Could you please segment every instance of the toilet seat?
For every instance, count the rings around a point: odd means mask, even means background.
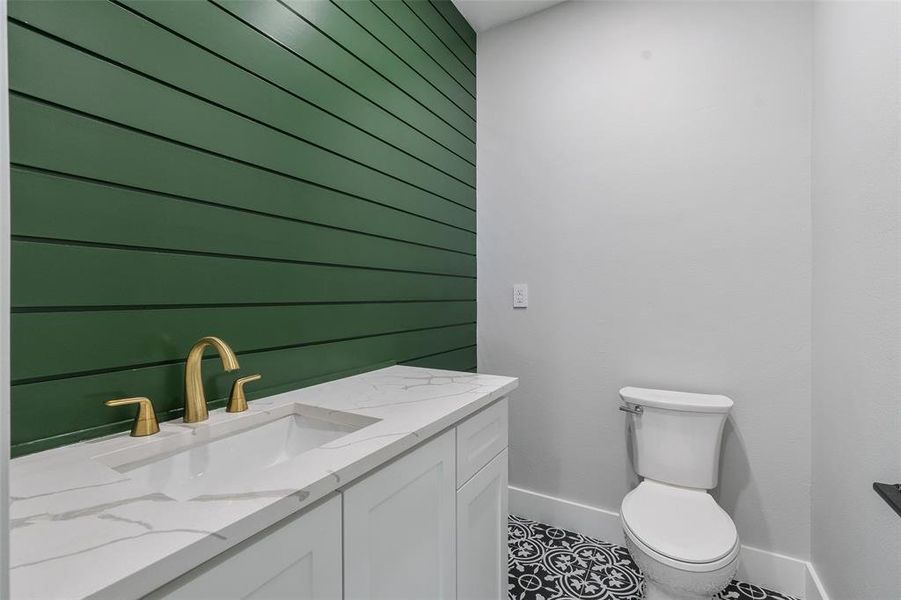
[[[737,557],[740,547],[737,531],[730,517],[705,490],[682,488],[646,479],[623,499],[621,510],[621,518],[625,533],[636,545],[660,562],[675,568],[687,571],[704,572],[715,570],[728,564]]]

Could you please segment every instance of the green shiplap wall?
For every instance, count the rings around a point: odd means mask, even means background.
[[[20,455],[129,428],[133,409],[104,407],[103,400],[134,395],[150,396],[161,419],[181,416],[184,361],[191,344],[203,335],[219,335],[237,351],[243,373],[263,373],[250,397],[292,389],[393,362],[462,370],[475,369],[475,122],[475,34],[448,0],[82,1],[10,1],[9,8],[10,100],[12,172],[12,454]],[[206,389],[212,406],[222,405],[235,374],[223,374],[211,352],[205,362]]]

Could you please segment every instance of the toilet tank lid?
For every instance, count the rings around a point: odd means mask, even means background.
[[[644,406],[678,411],[722,413],[728,412],[733,407],[733,401],[728,397],[721,395],[692,393],[632,387],[625,387],[620,390],[620,397],[626,402]]]

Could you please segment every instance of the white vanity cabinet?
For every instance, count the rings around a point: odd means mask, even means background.
[[[345,599],[350,600],[451,600],[456,597],[455,458],[454,431],[449,431],[426,443],[344,490],[344,547]]]
[[[508,400],[504,398],[459,423],[456,428],[457,452],[457,487],[459,488],[503,450],[508,447]]]
[[[350,600],[420,600],[425,599],[498,600],[506,597],[507,557],[507,400],[503,399],[458,424],[455,428],[424,444],[344,490],[344,545],[345,599]]]
[[[457,494],[457,597],[461,600],[497,600],[506,597],[507,581],[507,516],[508,512],[507,489],[507,450],[504,449],[460,488]]]
[[[507,558],[508,470],[507,454],[508,438],[508,413],[507,400],[503,399],[465,420],[456,426],[457,454],[457,597],[461,600],[482,600],[506,598],[507,580]]]
[[[506,598],[507,576],[507,400],[502,399],[349,484],[330,499],[259,534],[151,594],[150,598],[203,600],[247,597],[257,600],[333,600],[500,600]]]
[[[236,598],[258,600],[340,600],[342,596],[341,495],[335,494],[331,498],[311,509],[289,518],[243,542],[149,595],[146,599],[189,600],[216,600]]]

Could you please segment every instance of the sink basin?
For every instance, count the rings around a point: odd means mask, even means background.
[[[204,495],[226,494],[235,489],[235,480],[285,463],[312,449],[319,447],[378,420],[339,411],[327,411],[316,407],[294,404],[277,411],[247,415],[244,419],[240,417],[226,418],[224,422],[187,426],[185,432],[168,439],[157,440],[146,445],[117,452],[96,458],[101,462],[147,487],[177,500],[186,500]]]

